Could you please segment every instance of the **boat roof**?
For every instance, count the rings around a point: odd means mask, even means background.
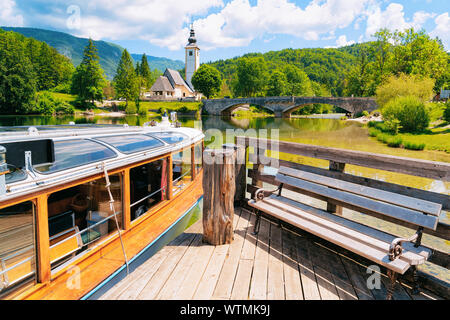
[[[21,196],[82,178],[101,173],[105,170],[110,171],[131,164],[181,150],[204,139],[202,131],[192,128],[176,127],[167,122],[153,126],[146,124],[142,126],[83,124],[34,126],[0,127],[0,144],[13,146],[15,143],[42,140],[51,140],[54,147],[55,162],[36,165],[26,168],[15,168],[8,165],[10,173],[6,175],[6,194],[0,197],[0,201]],[[5,157],[8,161],[8,149]]]

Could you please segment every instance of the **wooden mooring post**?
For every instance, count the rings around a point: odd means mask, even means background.
[[[204,164],[203,187],[204,192],[203,207],[203,241],[212,245],[217,245],[230,244],[233,239],[234,230],[233,229],[234,203],[236,188],[236,173],[235,168],[237,151],[233,148],[225,148],[223,149],[208,149],[204,151]]]
[[[244,145],[232,144],[224,144],[223,147],[225,149],[230,149],[235,151],[235,187],[236,185],[234,201],[235,206],[240,206],[246,197],[246,187],[247,181],[246,174],[247,176],[246,167],[246,159],[247,161],[246,149]]]

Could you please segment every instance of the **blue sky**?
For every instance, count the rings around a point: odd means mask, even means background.
[[[0,0],[0,25],[45,28],[69,33],[74,35],[113,42],[123,46],[133,53],[143,53],[175,59],[184,60],[184,52],[183,48],[187,41],[190,22],[194,23],[203,62],[237,56],[250,52],[264,52],[286,48],[335,47],[370,40],[373,33],[384,27],[394,30],[400,30],[412,27],[419,29],[423,28],[433,37],[439,37],[444,43],[446,50],[450,50],[450,19],[449,14],[450,0],[397,0],[393,1],[381,0],[96,0]]]

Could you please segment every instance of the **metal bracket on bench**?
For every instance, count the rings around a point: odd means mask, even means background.
[[[281,196],[281,192],[283,187],[283,184],[281,184],[277,189],[272,191],[268,191],[263,189],[258,189],[255,193],[255,197],[254,195],[255,201],[262,201],[264,198],[269,196],[278,192],[278,195]]]
[[[415,245],[419,246],[422,235],[423,228],[419,228],[419,229],[414,235],[409,238],[398,238],[394,239],[390,246],[389,251],[389,257],[390,261],[393,261],[401,255],[403,251],[402,244],[405,242],[416,242]]]

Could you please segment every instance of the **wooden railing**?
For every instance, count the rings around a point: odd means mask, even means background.
[[[345,173],[346,164],[382,170],[438,180],[446,182],[450,181],[450,163],[445,163],[364,152],[287,142],[240,136],[236,138],[235,144],[245,147],[248,160],[254,166],[248,170],[248,177],[253,181],[249,184],[245,181],[238,181],[247,185],[247,192],[252,194],[265,183],[278,187],[274,175],[264,173],[264,166],[276,168],[282,166],[301,170],[326,176],[345,181],[359,184],[364,186],[376,188],[407,196],[442,204],[442,210],[450,212],[450,199],[449,195],[419,189],[401,185]],[[267,150],[274,154],[280,153],[310,157],[329,161],[329,170],[279,159],[275,156],[267,157]],[[434,253],[429,261],[449,269],[449,256],[447,252],[428,246]],[[436,230],[424,230],[424,233],[446,240],[450,240],[450,225],[440,221]],[[339,214],[343,211],[337,202],[332,199],[323,198],[305,193],[307,195],[328,202],[327,210],[332,213]],[[406,222],[382,215],[367,213],[377,218],[406,227],[412,228],[413,226]],[[289,189],[289,185],[284,188]]]

